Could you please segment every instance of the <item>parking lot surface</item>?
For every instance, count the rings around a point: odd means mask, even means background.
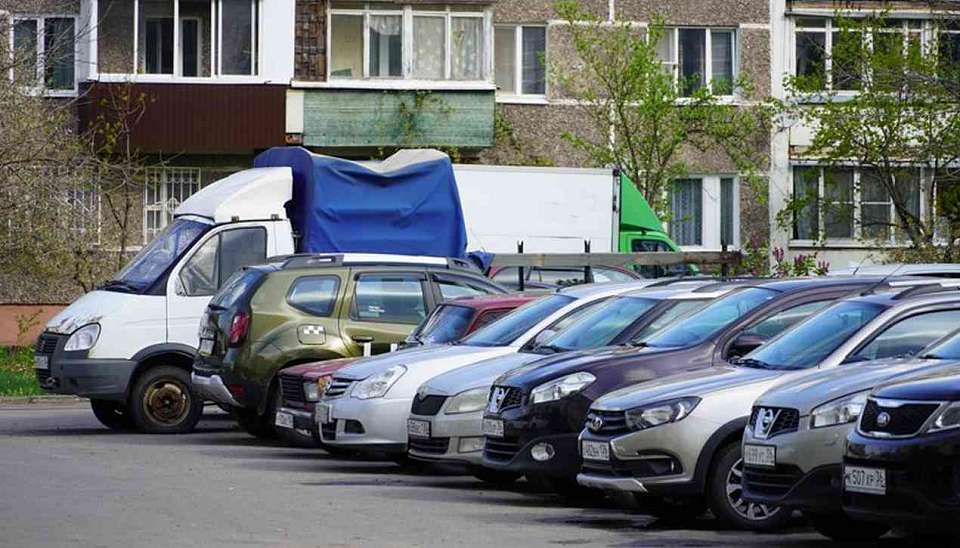
[[[78,545],[91,546],[359,546],[836,546],[800,524],[776,536],[717,530],[710,516],[680,527],[660,523],[652,517],[622,511],[601,500],[577,505],[555,496],[531,492],[522,481],[509,489],[497,489],[449,470],[411,471],[390,462],[337,460],[318,450],[295,449],[257,440],[238,430],[228,416],[210,407],[196,433],[182,436],[154,436],[112,432],[100,426],[86,405],[0,407],[0,524],[0,546]]]

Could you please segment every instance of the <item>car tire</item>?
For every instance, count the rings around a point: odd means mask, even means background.
[[[158,366],[147,370],[137,378],[131,391],[130,399],[127,409],[134,425],[142,432],[154,434],[179,434],[192,432],[203,413],[203,400],[191,390],[190,375],[186,370],[171,366]]]
[[[804,515],[814,529],[820,534],[835,541],[846,542],[867,542],[877,540],[889,531],[890,527],[884,523],[860,521],[852,519],[845,514],[840,513],[830,514],[815,514],[805,513]]]
[[[92,411],[101,424],[112,430],[117,430],[119,431],[132,429],[134,426],[130,416],[119,402],[107,400],[101,400],[91,399],[90,402]]]
[[[620,507],[636,513],[652,516],[660,520],[675,523],[680,523],[692,521],[704,514],[708,508],[707,501],[701,498],[685,497],[664,497],[645,495],[639,493],[619,491],[608,492],[611,499]]]
[[[707,496],[709,507],[718,519],[738,529],[765,532],[775,531],[786,525],[791,518],[791,509],[746,502],[742,500],[742,468],[741,449],[739,441],[722,447],[717,453],[707,481]]]
[[[496,470],[480,467],[476,467],[471,470],[472,475],[476,478],[485,483],[500,486],[513,484],[522,477],[522,474]]]
[[[247,409],[239,408],[235,409],[238,424],[247,433],[257,438],[270,440],[278,438],[278,430],[275,426],[278,394],[278,390],[276,383],[272,383],[269,389],[266,408],[262,414],[258,413],[256,409]]]

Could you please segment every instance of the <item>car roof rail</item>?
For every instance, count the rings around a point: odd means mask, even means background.
[[[330,254],[316,253],[301,253],[287,256],[283,263],[283,268],[304,268],[322,266],[360,266],[364,265],[387,266],[427,266],[476,271],[476,267],[469,261],[457,258],[369,253],[334,253]]]
[[[891,282],[889,285],[893,289],[905,287],[892,297],[892,300],[902,300],[911,297],[960,290],[960,280],[955,281],[935,280],[930,283]]]

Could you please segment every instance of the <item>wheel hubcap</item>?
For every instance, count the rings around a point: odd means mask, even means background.
[[[175,424],[179,422],[187,415],[190,406],[189,393],[186,387],[175,381],[166,379],[162,379],[153,383],[144,394],[144,408],[153,419],[160,423],[167,424]]]
[[[742,499],[743,489],[742,490],[743,479],[743,463],[742,459],[738,459],[731,468],[727,475],[726,488],[726,492],[728,503],[735,512],[745,519],[752,521],[760,521],[772,518],[780,511],[780,507],[748,502]]]

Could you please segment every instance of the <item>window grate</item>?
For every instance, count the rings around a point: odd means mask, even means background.
[[[175,167],[177,168],[151,168],[146,171],[146,182],[144,195],[143,244],[147,244],[172,221],[174,212],[181,203],[202,188],[201,168],[197,168]]]

